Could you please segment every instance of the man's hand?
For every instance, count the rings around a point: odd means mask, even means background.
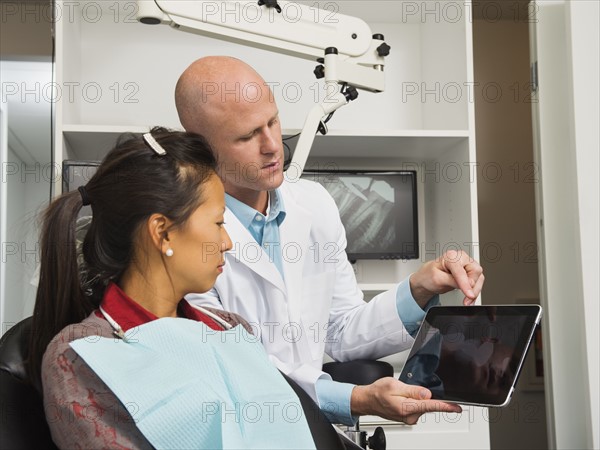
[[[448,251],[438,259],[426,263],[415,273],[411,276],[409,281],[412,294],[419,305],[423,308],[433,295],[446,293],[455,289],[460,289],[465,297],[463,301],[463,305],[471,305],[480,294],[484,281],[483,268],[464,251]]]
[[[353,389],[351,399],[351,410],[353,415],[375,415],[386,419],[405,423],[411,425],[415,425],[422,414],[429,412],[448,412],[461,413],[462,409],[459,405],[431,399],[431,392],[423,387],[406,384],[392,377],[386,377],[378,380],[370,385],[362,386],[357,386]]]

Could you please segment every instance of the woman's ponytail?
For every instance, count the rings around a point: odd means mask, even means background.
[[[41,247],[40,274],[33,317],[28,370],[31,380],[35,383],[39,382],[42,357],[49,343],[65,326],[82,321],[95,307],[82,289],[77,256],[76,223],[77,217],[82,205],[82,197],[78,190],[63,195],[52,202],[43,217],[41,237]]]

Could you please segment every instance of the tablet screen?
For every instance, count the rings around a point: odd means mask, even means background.
[[[504,406],[509,401],[536,326],[541,316],[541,308],[537,305],[507,305],[503,306],[468,306],[434,307],[429,310],[415,338],[414,343],[399,379],[405,383],[424,386],[432,391],[432,398],[459,403],[492,406]]]

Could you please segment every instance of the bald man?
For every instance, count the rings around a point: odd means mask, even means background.
[[[181,75],[176,87],[176,105],[181,122],[186,130],[204,135],[217,155],[219,173],[226,190],[226,227],[235,246],[227,255],[225,269],[211,292],[189,295],[188,300],[204,306],[219,307],[240,314],[252,324],[271,358],[278,368],[299,383],[315,400],[332,421],[352,425],[359,415],[375,415],[413,425],[423,413],[432,411],[459,412],[460,406],[430,400],[431,394],[426,388],[406,385],[393,378],[385,378],[365,387],[333,382],[321,369],[325,351],[335,360],[376,359],[408,349],[427,308],[438,302],[438,294],[459,288],[464,292],[464,304],[472,304],[480,293],[484,279],[480,265],[463,252],[449,252],[437,260],[429,262],[393,289],[365,302],[345,252],[346,238],[335,203],[324,187],[309,181],[284,179],[283,166],[284,156],[278,107],[269,87],[256,71],[242,61],[227,57],[207,57],[196,61]]]

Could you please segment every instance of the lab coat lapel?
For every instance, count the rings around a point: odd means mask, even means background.
[[[283,199],[286,211],[286,215],[285,219],[280,226],[280,237],[286,285],[288,290],[288,300],[290,311],[296,319],[300,317],[300,302],[302,291],[302,286],[305,258],[312,257],[306,253],[310,251],[309,246],[310,231],[312,226],[313,218],[312,213],[295,203],[293,198],[284,195]]]
[[[274,263],[269,260],[269,256],[232,212],[227,207],[225,214],[226,229],[233,243],[233,249],[228,253],[228,257],[233,259],[235,263],[241,263],[253,271],[258,275],[286,294],[286,287],[282,278]]]
[[[303,335],[308,336],[307,324],[302,320],[303,280],[305,258],[312,257],[306,253],[309,252],[309,241],[313,218],[312,213],[296,204],[293,197],[285,195],[286,191],[285,184],[281,189],[286,213],[285,219],[280,226],[280,237],[285,278],[288,293],[287,298],[289,321],[299,325],[303,328]],[[298,340],[295,346],[299,359],[305,361],[312,360],[309,339],[304,338]]]

